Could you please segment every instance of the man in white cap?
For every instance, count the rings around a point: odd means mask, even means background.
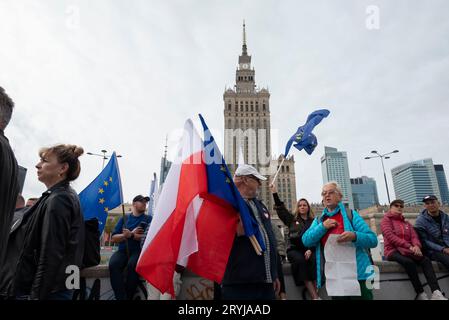
[[[257,222],[267,250],[258,256],[253,247],[249,238],[245,236],[241,222],[239,223],[231,252],[229,258],[222,284],[221,293],[221,298],[225,300],[271,300],[275,299],[275,294],[279,291],[280,285],[278,278],[277,265],[276,239],[272,229],[269,211],[263,203],[257,199],[257,192],[262,182],[267,179],[262,175],[252,166],[245,164],[238,166],[234,176],[234,180],[235,184],[248,206],[250,212]]]

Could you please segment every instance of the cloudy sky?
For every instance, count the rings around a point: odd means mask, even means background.
[[[29,168],[23,193],[26,198],[38,195],[46,189],[37,181],[34,166],[38,160],[39,147],[62,143],[80,144],[86,151],[97,153],[104,149],[122,154],[120,164],[125,200],[129,202],[135,194],[148,192],[152,172],[159,172],[167,134],[171,159],[185,119],[202,113],[219,143],[223,143],[223,93],[226,86],[233,86],[236,66],[242,43],[242,20],[246,20],[248,50],[255,68],[257,85],[270,89],[273,154],[281,153],[288,139],[311,111],[325,106],[332,114],[316,128],[319,145],[312,157],[294,149],[298,195],[318,202],[322,180],[320,160],[326,144],[348,152],[351,177],[366,175],[376,178],[381,202],[387,200],[379,159],[363,160],[373,149],[384,152],[400,149],[385,165],[392,190],[390,168],[406,162],[430,157],[449,171],[449,40],[449,2],[445,0],[422,1],[418,0],[379,1],[373,0],[308,1],[234,0],[222,1],[104,0],[1,0],[0,5],[0,82],[16,103],[12,121],[6,131],[20,164]],[[80,158],[82,166],[81,176],[72,186],[80,192],[101,171],[102,161],[100,157],[85,155]]]

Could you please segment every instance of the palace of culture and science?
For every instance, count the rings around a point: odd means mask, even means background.
[[[243,24],[243,39],[242,52],[238,59],[238,66],[236,71],[234,88],[226,89],[223,96],[224,104],[224,121],[225,135],[224,156],[232,175],[238,165],[240,153],[243,153],[244,162],[257,168],[260,173],[271,179],[281,163],[282,156],[273,159],[271,154],[270,93],[266,88],[257,88],[255,80],[255,70],[252,66],[251,57],[248,53],[247,49],[245,24]],[[294,159],[292,155],[284,161],[276,181],[279,195],[288,209],[292,212],[296,205],[296,185],[294,163]],[[262,184],[260,197],[270,210],[274,221],[279,225],[279,220],[273,208],[273,201],[269,186],[269,179]]]

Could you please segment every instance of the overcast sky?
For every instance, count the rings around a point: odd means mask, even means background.
[[[348,152],[351,177],[366,175],[376,179],[381,202],[387,201],[380,160],[363,160],[374,148],[380,152],[401,151],[385,163],[391,191],[391,168],[406,162],[429,157],[449,171],[449,18],[449,2],[445,0],[422,1],[418,0],[375,1],[353,0],[303,1],[237,0],[219,1],[85,0],[81,1],[45,0],[1,0],[0,5],[0,82],[16,103],[12,120],[5,133],[14,149],[19,163],[28,169],[24,190],[25,198],[40,195],[46,188],[37,180],[34,165],[38,162],[38,148],[59,143],[79,144],[87,151],[98,153],[103,149],[124,155],[119,161],[125,201],[130,201],[134,195],[148,193],[152,172],[159,172],[167,134],[170,155],[173,159],[177,139],[186,119],[202,113],[220,145],[223,141],[223,93],[226,86],[234,86],[235,70],[242,43],[242,20],[246,19],[248,51],[256,71],[256,82],[259,87],[268,87],[271,94],[271,124],[273,132],[273,154],[281,153],[288,139],[304,121],[309,113],[319,108],[328,108],[332,113],[315,130],[319,145],[312,156],[294,149],[298,195],[318,203],[322,178],[320,159],[327,145]],[[101,157],[82,155],[82,173],[73,185],[79,193],[100,172],[102,164]]]

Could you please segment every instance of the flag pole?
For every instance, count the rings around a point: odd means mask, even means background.
[[[254,235],[253,235],[249,237],[250,240],[252,245],[255,250],[257,255],[262,255],[261,250],[262,252],[262,250],[259,243],[258,242]]]
[[[129,251],[128,240],[125,236],[125,247],[128,260],[129,260],[130,256]],[[124,226],[126,226],[127,227],[125,211],[123,202],[122,204],[122,214]]]
[[[283,158],[279,167],[277,170],[273,179],[271,182],[271,184],[274,184],[279,172],[280,171],[283,164],[286,158],[285,157],[284,155]]]

